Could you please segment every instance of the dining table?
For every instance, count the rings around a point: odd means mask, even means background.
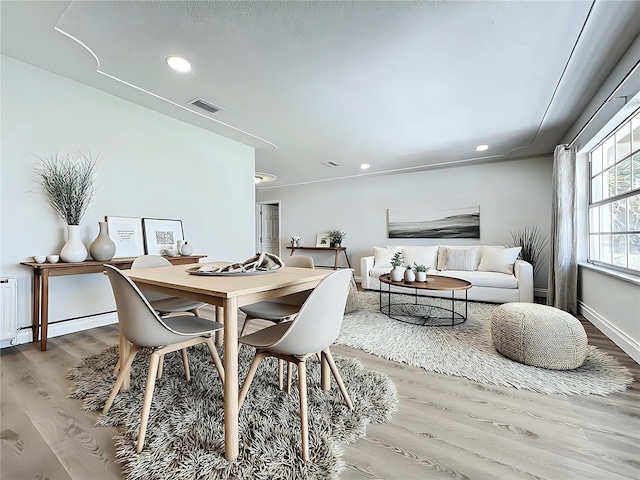
[[[223,394],[224,414],[225,458],[230,462],[239,456],[239,412],[238,393],[239,389],[238,366],[238,308],[242,306],[315,288],[321,280],[333,272],[328,270],[290,267],[282,267],[273,271],[239,274],[213,275],[195,271],[208,263],[202,263],[195,267],[182,265],[128,270],[123,271],[139,288],[189,299],[205,302],[216,307],[217,321],[223,324],[223,360],[225,372],[224,390]],[[123,365],[129,350],[129,343],[120,335],[120,364]],[[212,265],[219,265],[226,262],[211,262]],[[128,388],[128,378],[123,388]]]

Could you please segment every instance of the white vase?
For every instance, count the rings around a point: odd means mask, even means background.
[[[415,273],[413,271],[410,267],[406,268],[406,269],[404,273],[404,281],[407,283],[411,283],[415,281],[416,279]]]
[[[107,222],[99,222],[99,233],[95,240],[90,244],[89,251],[92,258],[97,261],[108,261],[112,259],[116,251],[116,246],[115,244],[108,235]]]
[[[399,282],[403,281],[404,275],[404,271],[403,267],[399,266],[396,266],[391,270],[390,275],[391,281],[395,282]]]
[[[191,244],[190,244],[186,241],[184,241],[184,242],[180,248],[179,253],[184,256],[190,256],[193,252],[193,248]]]
[[[419,282],[426,282],[427,274],[427,272],[417,271],[419,272],[415,272],[416,281]]]
[[[63,262],[72,263],[82,262],[86,260],[88,252],[80,237],[80,225],[67,225],[67,240],[60,253],[60,257]]]

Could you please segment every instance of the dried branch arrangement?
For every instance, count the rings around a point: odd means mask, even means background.
[[[69,154],[65,157],[59,154],[39,158],[41,163],[35,168],[35,174],[45,193],[52,208],[65,220],[68,225],[80,225],[81,219],[90,207],[95,197],[95,178],[98,164],[102,157],[93,158],[90,151],[88,155],[81,152],[78,157],[74,158]]]

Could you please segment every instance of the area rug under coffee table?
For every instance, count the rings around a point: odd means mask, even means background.
[[[331,391],[321,391],[319,361],[307,360],[310,462],[302,462],[301,452],[298,391],[295,385],[290,395],[277,389],[277,363],[271,358],[261,363],[241,410],[239,419],[240,455],[234,462],[227,462],[224,457],[223,408],[221,383],[207,349],[197,346],[189,349],[191,381],[185,381],[180,351],[166,356],[162,378],[157,381],[147,431],[145,449],[138,456],[135,449],[149,356],[141,351],[133,364],[130,390],[119,394],[108,414],[99,416],[97,424],[105,426],[121,426],[122,434],[115,437],[117,459],[128,479],[298,479],[336,479],[343,466],[341,459],[341,444],[350,443],[365,435],[367,424],[386,422],[397,407],[396,386],[383,374],[365,370],[356,360],[334,357],[354,406],[353,412],[347,408],[333,378]],[[111,347],[84,360],[80,366],[71,370],[69,377],[73,382],[71,396],[83,400],[87,411],[98,411],[102,409],[114,382],[112,371],[118,357],[118,347]],[[239,375],[243,379],[253,357],[254,349],[244,346],[240,350]]]
[[[432,327],[416,326],[391,319],[379,312],[379,294],[375,292],[359,292],[359,309],[352,313],[345,315],[341,332],[336,343],[360,349],[388,359],[420,367],[435,372],[463,377],[481,383],[519,388],[547,394],[592,394],[605,395],[625,390],[633,381],[631,373],[613,357],[590,345],[585,363],[577,370],[565,371],[548,370],[521,364],[500,355],[493,346],[490,334],[490,314],[499,305],[469,301],[468,319],[466,323],[452,327]],[[451,300],[424,297],[419,302],[450,308]]]

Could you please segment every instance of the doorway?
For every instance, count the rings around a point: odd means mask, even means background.
[[[271,202],[261,202],[256,204],[256,240],[257,252],[266,252],[274,254],[280,257],[280,201]]]

